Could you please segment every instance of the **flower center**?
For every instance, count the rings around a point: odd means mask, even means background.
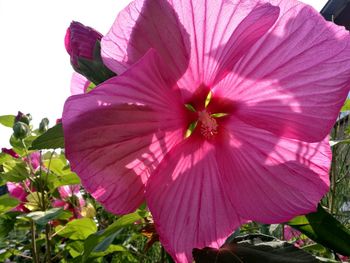
[[[211,113],[211,110],[209,110],[212,98],[212,93],[210,90],[206,97],[204,97],[204,102],[194,104],[195,106],[194,108],[193,104],[185,104],[186,109],[190,112],[190,116],[191,121],[187,129],[185,134],[185,138],[189,137],[195,132],[196,128],[200,125],[200,135],[206,139],[211,139],[219,133],[219,123],[220,123],[219,119],[228,115],[227,113]],[[214,107],[214,112],[218,109]],[[199,131],[195,133],[199,134]]]
[[[205,110],[198,112],[198,121],[200,122],[201,126],[200,131],[201,129],[201,133],[206,139],[210,139],[211,138],[218,133],[218,124],[216,120]]]

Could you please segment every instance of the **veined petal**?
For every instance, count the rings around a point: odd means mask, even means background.
[[[327,137],[319,143],[308,143],[286,138],[280,138],[269,132],[246,124],[238,119],[231,119],[227,126],[228,137],[218,148],[217,160],[219,169],[224,176],[224,185],[226,192],[230,194],[231,203],[234,203],[240,216],[263,223],[279,223],[290,219],[295,216],[309,213],[315,211],[319,201],[329,189],[329,171],[331,160],[331,152]],[[232,192],[232,185],[237,191]]]
[[[324,20],[314,9],[297,1],[284,0],[271,2],[280,6],[281,10],[281,15],[271,30],[256,43],[249,51],[235,66],[232,73],[214,88],[214,92],[219,96],[234,100],[238,106],[237,116],[243,121],[251,125],[265,129],[278,135],[310,142],[320,141],[328,134],[336,119],[339,111],[345,99],[350,87],[350,36],[348,31]]]
[[[82,75],[78,73],[74,72],[72,75],[71,82],[71,88],[70,86],[71,95],[76,95],[86,93],[86,91],[90,83],[91,82]]]
[[[224,183],[221,178],[219,168],[215,159],[215,146],[206,141],[202,142],[193,140],[191,138],[178,145],[168,154],[148,181],[146,189],[146,200],[154,219],[162,244],[177,262],[185,263],[192,262],[192,248],[202,248],[207,246],[216,247],[220,247],[226,239],[242,222],[224,190]]]
[[[208,0],[204,1],[182,0],[135,0],[119,14],[108,34],[102,40],[102,56],[107,66],[117,73],[123,72],[143,55],[150,48],[156,49],[171,70],[171,78],[177,81],[185,99],[202,84],[209,86],[223,78],[234,65],[270,28],[278,17],[278,7],[267,4],[263,4],[257,0],[226,1]]]
[[[144,201],[144,186],[149,176],[161,161],[165,154],[179,141],[183,139],[183,108],[179,94],[170,89],[162,76],[160,62],[154,50],[150,50],[141,61],[137,63],[122,75],[108,80],[89,93],[70,97],[65,104],[62,121],[64,129],[66,152],[67,157],[74,171],[79,175],[85,188],[110,211],[118,214],[132,212]]]

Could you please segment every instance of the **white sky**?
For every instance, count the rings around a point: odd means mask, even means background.
[[[64,38],[66,30],[72,20],[78,21],[95,28],[103,34],[107,33],[119,11],[128,4],[131,0],[29,0],[0,0],[0,115],[15,114],[19,110],[25,113],[32,113],[35,128],[43,117],[48,117],[51,125],[60,117],[65,99],[70,95],[70,79],[73,71],[70,65],[68,56],[64,47]],[[0,147],[9,147],[8,139],[13,130],[0,125]],[[304,2],[309,4],[320,10],[328,0],[304,0]]]

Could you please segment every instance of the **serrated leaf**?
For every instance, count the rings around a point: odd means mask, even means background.
[[[253,262],[285,263],[313,263],[320,262],[310,254],[284,241],[277,240],[273,237],[257,234],[252,234],[250,235],[240,236],[235,238],[232,242],[223,246],[219,249],[210,248],[198,249],[193,249],[193,256],[196,262],[197,263],[210,263],[214,262],[219,263],[230,263]]]
[[[12,209],[17,206],[20,202],[18,199],[10,197],[8,194],[6,194],[1,196],[0,197],[0,213],[3,213],[8,211]]]
[[[61,226],[56,227],[56,229],[57,235],[62,236],[68,238],[72,240],[84,240],[97,231],[97,227],[95,222],[92,219],[88,218],[83,218],[81,219],[76,219],[72,221],[71,221],[64,226],[65,227]]]
[[[311,239],[320,244],[336,252],[345,256],[350,256],[350,231],[337,220],[330,214],[326,211],[319,205],[317,211],[304,216],[299,216],[291,220],[287,224],[301,232]]]
[[[142,215],[136,212],[134,213],[128,214],[121,217],[116,221],[104,230],[102,230],[92,235],[85,241],[84,246],[84,252],[82,260],[83,262],[87,261],[92,252],[102,252],[108,248],[118,233],[117,231],[123,228],[132,224],[138,220],[142,219]]]
[[[1,124],[6,127],[12,128],[14,124],[15,118],[15,116],[13,115],[4,115],[0,116],[0,124]]]
[[[64,138],[62,124],[58,124],[53,127],[49,129],[44,133],[35,139],[32,143],[30,150],[54,149],[60,148],[64,148]]]
[[[63,208],[52,208],[52,209],[45,211],[38,211],[32,212],[26,215],[25,217],[30,218],[37,224],[40,225],[45,225],[49,222],[55,219],[58,219],[64,212]]]

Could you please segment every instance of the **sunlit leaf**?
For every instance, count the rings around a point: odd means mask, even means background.
[[[341,112],[350,111],[350,99],[347,99],[344,104],[342,108],[341,107]]]
[[[338,253],[346,256],[350,256],[350,231],[330,214],[324,210],[320,205],[316,212],[303,216],[299,216],[291,220],[287,224],[301,232],[311,239]]]
[[[17,206],[20,202],[18,199],[10,197],[8,194],[7,194],[0,196],[0,213],[3,213],[8,211]]]
[[[1,176],[10,182],[20,182],[26,179],[29,173],[28,169],[25,163],[19,160],[16,160],[12,159],[2,164],[4,172]]]
[[[97,231],[97,227],[95,222],[92,219],[88,218],[84,218],[80,219],[76,219],[72,221],[71,221],[64,226],[59,226],[55,228],[57,235],[62,236],[68,238],[72,240],[84,240]]]
[[[6,127],[12,128],[14,124],[15,118],[15,116],[13,115],[4,115],[0,116],[0,124],[1,124]]]

